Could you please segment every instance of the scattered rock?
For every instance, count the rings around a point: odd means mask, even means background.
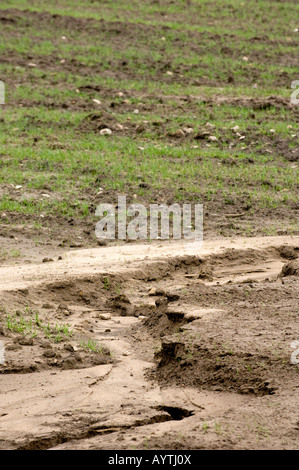
[[[65,315],[66,316],[72,315],[71,314],[72,312],[71,311],[67,306],[63,304],[59,304],[59,305],[56,310],[57,313],[61,313]]]
[[[171,132],[168,134],[170,137],[179,138],[184,137],[185,135],[185,133],[180,129],[173,132]]]
[[[184,129],[183,127],[183,132],[186,134],[192,134],[194,131],[195,130],[191,127],[185,127]]]
[[[148,295],[151,296],[156,296],[157,289],[154,287],[153,287],[149,290]]]
[[[108,313],[103,313],[99,315],[99,318],[102,320],[109,320],[111,319],[111,315]]]
[[[112,130],[108,128],[105,128],[100,130],[100,135],[110,135],[112,134]]]

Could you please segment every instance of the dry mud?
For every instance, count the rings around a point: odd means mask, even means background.
[[[299,340],[298,321],[299,238],[286,236],[207,241],[201,246],[191,243],[159,243],[143,246],[139,244],[64,252],[58,261],[0,267],[0,339],[5,345],[5,363],[0,366],[0,449],[295,449],[298,445],[299,420],[298,411],[299,366],[291,362],[292,342]],[[33,324],[35,334],[15,332],[9,325],[8,318]],[[73,334],[62,336],[59,341],[54,341],[56,324],[68,324]],[[87,338],[99,345],[97,352],[82,347]]]

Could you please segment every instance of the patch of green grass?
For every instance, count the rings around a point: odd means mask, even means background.
[[[36,324],[33,318],[31,318],[27,319],[26,317],[21,314],[7,314],[6,319],[6,327],[11,331],[23,334],[24,335],[29,335],[33,337],[37,336]]]
[[[102,345],[98,345],[96,341],[91,339],[87,339],[80,342],[80,346],[83,348],[88,350],[92,352],[101,354],[103,351],[103,347]]]
[[[209,426],[207,422],[205,420],[202,426],[202,429],[204,433],[207,433]]]
[[[31,308],[27,308],[22,311],[18,310],[15,314],[6,314],[6,327],[11,331],[17,332],[25,335],[29,335],[32,337],[36,337],[38,333],[42,333],[45,337],[52,341],[57,343],[62,341],[67,337],[71,337],[73,334],[73,329],[71,329],[69,324],[56,323],[55,326],[50,325],[50,323],[44,324],[40,318],[38,312],[34,312]]]

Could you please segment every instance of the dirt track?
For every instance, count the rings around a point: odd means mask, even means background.
[[[298,365],[291,363],[291,342],[299,339],[298,322],[298,237],[266,237],[207,242],[201,247],[191,244],[158,244],[99,248],[65,253],[59,261],[19,266],[0,266],[1,311],[7,313],[30,306],[45,322],[67,321],[75,331],[72,337],[56,344],[37,336],[31,339],[8,329],[3,321],[0,336],[6,348],[6,364],[1,367],[0,447],[14,449],[111,449],[296,448],[298,441]],[[88,353],[78,346],[78,338],[90,336],[104,347],[101,354]]]

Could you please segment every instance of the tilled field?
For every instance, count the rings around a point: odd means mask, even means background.
[[[0,366],[0,449],[295,449],[298,445],[298,281],[299,242],[298,165],[298,4],[295,0],[243,2],[236,0],[131,0],[80,1],[0,0],[0,85],[5,87],[5,104],[0,104],[0,340],[4,345],[5,361]],[[148,211],[150,204],[204,204],[203,245],[153,240],[98,240],[95,233],[98,204],[113,204],[117,214],[119,194],[127,196],[127,204],[142,203]]]

